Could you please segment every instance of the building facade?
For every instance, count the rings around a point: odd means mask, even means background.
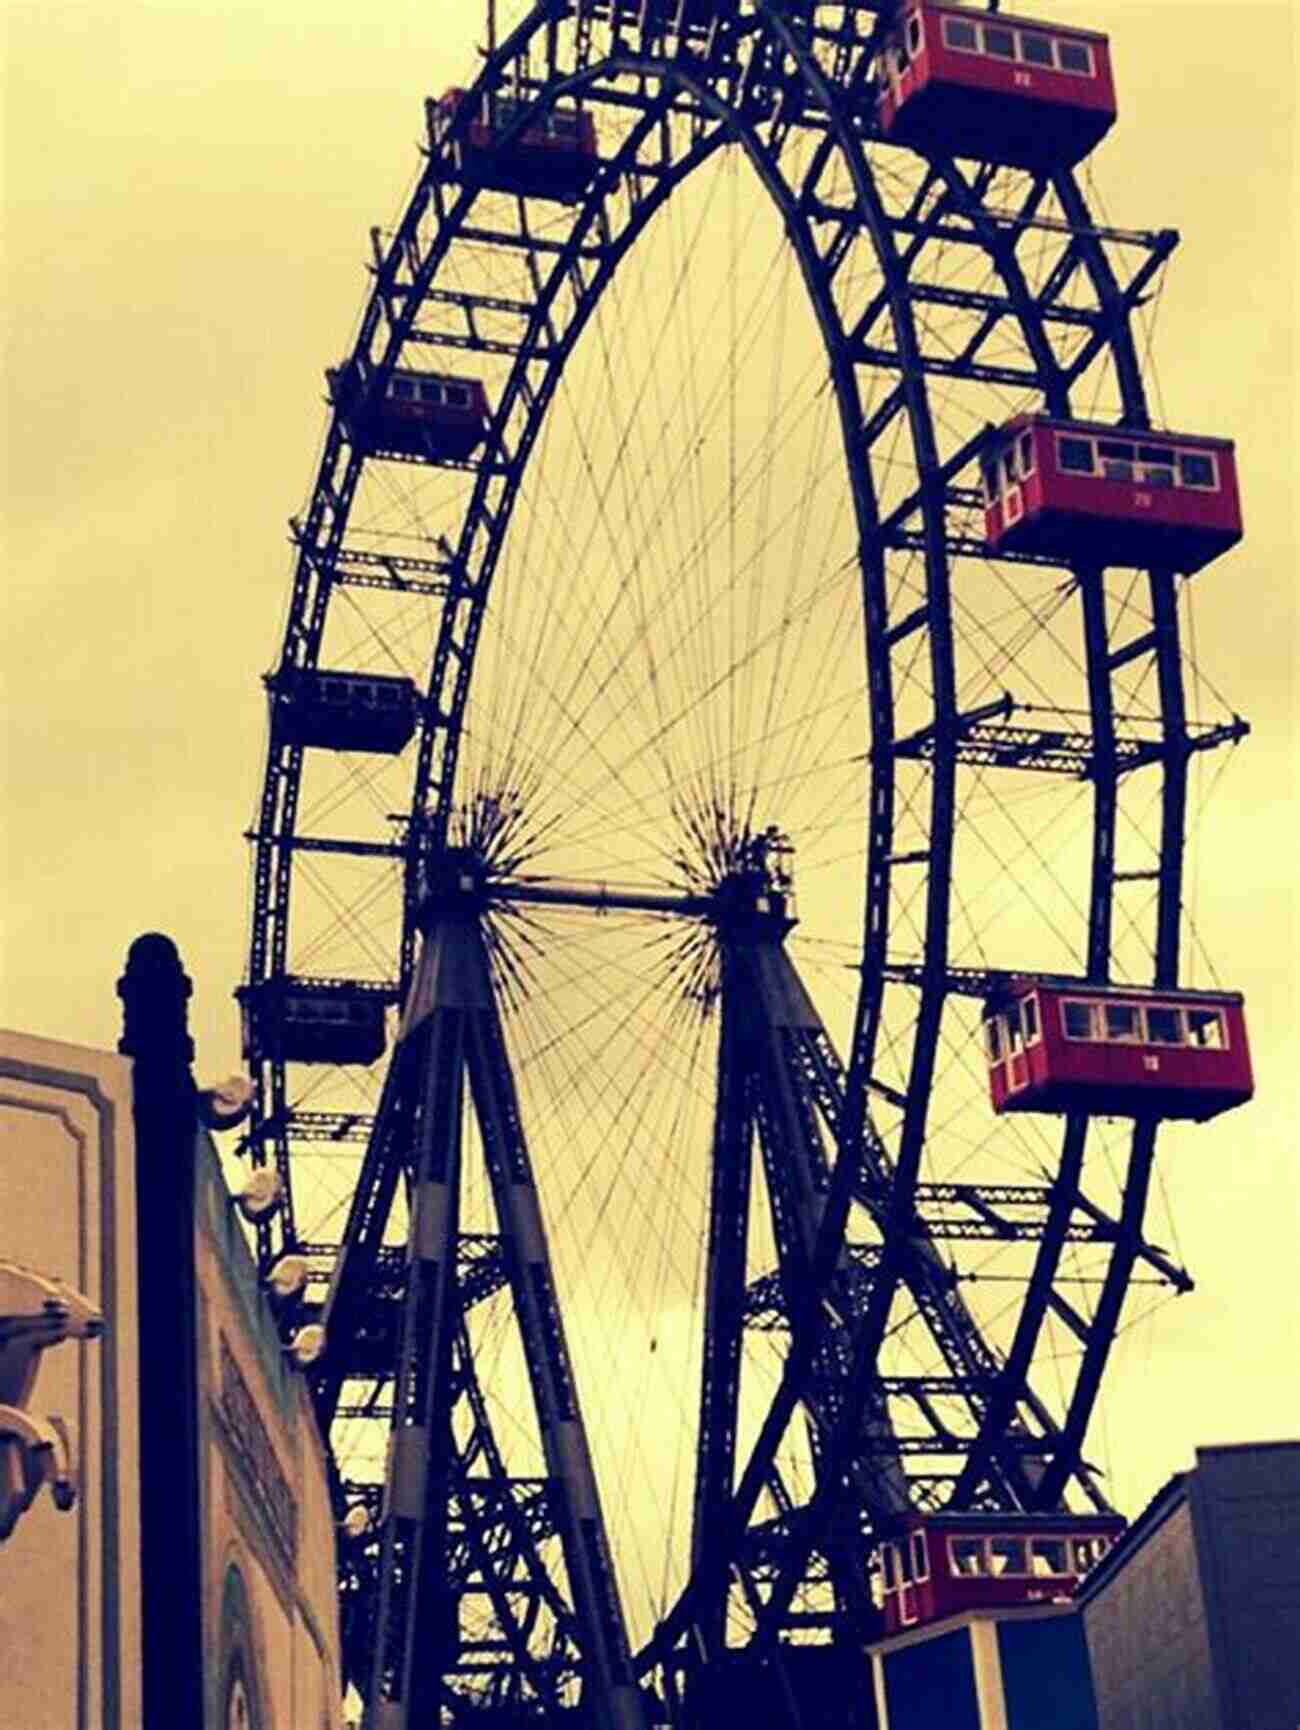
[[[1094,1685],[1099,1730],[1295,1730],[1300,1723],[1300,1442],[1199,1448],[1194,1468],[1173,1477],[1081,1588],[1080,1599]]]
[[[135,1165],[130,1064],[119,1056],[6,1031],[0,1036],[0,1261],[20,1265],[83,1294],[107,1323],[102,1338],[61,1343],[42,1353],[28,1401],[30,1412],[63,1424],[78,1483],[74,1506],[60,1510],[47,1489],[35,1495],[0,1550],[0,1723],[36,1730],[138,1730],[142,1716],[140,1686],[139,1477],[134,1186]]]
[[[195,1184],[201,1528],[202,1534],[206,1724],[213,1730],[335,1730],[342,1718],[333,1510],[329,1499],[326,1460],[305,1386],[283,1347],[210,1138],[202,1129],[197,1136]]]
[[[202,1676],[188,1678],[197,1707],[183,1718],[195,1730],[337,1730],[342,1721],[334,1520],[325,1455],[304,1384],[284,1350],[211,1135],[192,1118],[166,1161],[192,1178],[191,1267],[150,1239],[160,1171],[140,1163],[131,1059],[49,1040],[0,1033],[0,1261],[74,1288],[103,1319],[103,1337],[65,1341],[44,1351],[27,1402],[31,1412],[65,1430],[77,1488],[74,1506],[62,1510],[43,1487],[23,1510],[0,1547],[0,1722],[30,1730],[138,1730],[151,1724],[148,1683],[150,1645],[166,1668],[173,1628],[194,1625]],[[180,1308],[194,1317],[188,1370],[150,1382],[139,1349],[151,1322]],[[171,1574],[166,1593],[150,1592],[141,1559],[150,1504],[164,1544],[196,1552]],[[176,1585],[190,1601],[177,1615]],[[170,1457],[178,1440],[191,1459]]]

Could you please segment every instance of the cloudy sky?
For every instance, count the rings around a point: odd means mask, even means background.
[[[284,522],[306,499],[324,425],[322,369],[345,350],[366,290],[367,228],[392,221],[416,170],[424,96],[464,79],[481,35],[480,7],[465,0],[395,0],[379,10],[319,1],[5,0],[6,535],[3,1018],[7,1025],[97,1046],[117,1038],[114,985],[128,941],[145,928],[173,933],[195,981],[194,1027],[203,1075],[226,1074],[240,1062],[232,990],[244,970],[248,909],[247,845],[265,745],[261,674],[275,661],[291,569]],[[1260,1094],[1254,1107],[1178,1143],[1178,1162],[1162,1168],[1181,1255],[1199,1284],[1119,1343],[1100,1415],[1117,1498],[1131,1510],[1200,1443],[1298,1433],[1297,1328],[1296,847],[1300,792],[1296,702],[1294,13],[1288,5],[1059,0],[1057,16],[1109,30],[1114,39],[1123,120],[1096,160],[1095,188],[1110,223],[1182,231],[1154,327],[1158,420],[1238,439],[1248,536],[1243,548],[1196,580],[1199,666],[1255,731],[1204,783],[1192,869],[1198,929],[1223,981],[1247,993]]]

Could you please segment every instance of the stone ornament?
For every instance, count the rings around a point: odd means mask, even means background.
[[[104,1332],[103,1316],[86,1297],[56,1278],[0,1258],[0,1543],[7,1539],[46,1482],[57,1507],[65,1512],[75,1504],[77,1489],[75,1467],[66,1424],[59,1415],[37,1416],[27,1409],[38,1376],[42,1352],[68,1339],[96,1339]]]

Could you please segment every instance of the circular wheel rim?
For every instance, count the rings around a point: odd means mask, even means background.
[[[862,552],[872,746],[862,984],[848,1059],[849,1098],[880,1103],[878,1043],[890,993],[915,993],[911,1049],[893,1135],[898,1231],[887,1234],[861,1342],[863,1362],[875,1363],[904,1267],[904,1228],[926,1175],[928,1112],[941,1029],[967,981],[951,954],[953,863],[962,754],[980,721],[961,709],[954,645],[952,566],[963,558],[947,491],[960,481],[977,448],[937,434],[929,394],[935,374],[902,255],[898,214],[875,166],[859,104],[875,42],[869,32],[835,44],[764,6],[700,56],[669,61],[644,43],[618,45],[604,28],[577,27],[560,28],[540,6],[487,61],[473,94],[488,93],[512,68],[540,66],[531,93],[539,110],[653,73],[661,88],[623,132],[621,163],[634,162],[661,119],[690,103],[739,142],[783,214],[824,336],[842,429],[853,446],[897,420],[907,426],[916,474],[911,513],[880,511],[872,481],[873,447],[847,465]],[[1006,186],[990,169],[933,161],[920,172],[946,210],[975,233],[1007,300],[1026,384],[1049,414],[1069,415],[1072,366],[1051,328],[1053,305],[1028,280],[1013,241],[1052,200],[1096,305],[1081,344],[1111,363],[1116,418],[1133,427],[1149,422],[1130,321],[1141,286],[1168,251],[1165,236],[1142,237],[1143,265],[1121,285],[1112,257],[1120,243],[1096,226],[1071,174],[1019,178],[1019,218],[994,199]],[[452,824],[458,755],[479,630],[510,514],[486,461],[478,467],[459,542],[428,562],[451,578],[437,637],[409,807],[445,840]],[[769,78],[788,92],[791,136],[810,112],[824,115],[823,144],[851,194],[845,249],[871,236],[898,361],[888,399],[865,397],[835,289],[833,221],[814,233],[808,190],[781,181],[780,121],[761,109],[744,118],[726,97],[736,79],[721,49],[730,40],[733,58],[752,68],[765,58]],[[1026,1489],[1006,1442],[1037,1420],[1025,1390],[1046,1317],[1063,1303],[1058,1281],[1074,1223],[1089,1141],[1089,1120],[1077,1115],[1066,1124],[1016,1324],[985,1395],[954,1496],[967,1502]],[[1122,795],[1114,658],[1118,635],[1103,573],[1076,568],[1093,792],[1091,879],[1078,968],[1092,981],[1111,977]],[[1155,984],[1176,984],[1189,731],[1183,702],[1176,577],[1166,570],[1146,574],[1159,800],[1150,972]],[[1146,1121],[1132,1131],[1117,1189],[1119,1215],[1094,1310],[1082,1321],[1076,1375],[1031,1490],[1041,1506],[1055,1505],[1071,1484],[1099,1499],[1079,1452],[1128,1285],[1140,1256],[1156,1129]],[[384,369],[405,360],[412,322],[475,210],[476,193],[443,180],[434,156],[390,244],[377,255],[377,282],[354,349]],[[919,636],[927,645],[933,701],[924,771],[930,779],[923,942],[910,956],[895,949],[899,740],[893,681],[898,644]],[[309,512],[295,531],[300,551],[282,664],[313,667],[320,657],[351,507],[366,459],[334,416]],[[272,739],[259,828],[250,987],[288,977],[302,749]],[[283,1063],[260,1063],[258,1154],[277,1160],[291,1197],[263,1254],[303,1240],[294,1206],[289,1076]],[[552,378],[538,391],[522,354],[497,402],[489,451],[528,455],[549,404]],[[567,263],[599,225],[620,168],[609,161],[574,213]],[[908,628],[890,558],[907,546],[924,560],[923,621]],[[406,915],[394,984],[409,981],[414,951],[414,847],[408,853]],[[539,341],[553,307],[563,262],[543,282],[532,322]],[[652,196],[623,228],[615,267],[659,204]],[[599,281],[570,321],[571,347],[605,285]],[[391,286],[402,280],[404,312],[391,316]],[[434,215],[434,242],[423,254],[415,243]],[[895,543],[879,539],[882,516]]]

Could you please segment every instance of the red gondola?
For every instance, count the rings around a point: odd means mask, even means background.
[[[1095,423],[1054,420],[1042,415],[1021,415],[990,434],[982,465],[986,541],[990,555],[1004,549],[1123,565],[1167,565],[1185,573],[1195,572],[1242,538],[1242,523],[1233,443],[1222,439],[1127,430]]]
[[[1023,979],[986,1005],[984,1022],[992,1104],[996,1113],[1084,1110],[1100,1114],[1206,1120],[1252,1098],[1253,1082],[1242,997],[1237,993],[1174,991]]]
[[[881,1546],[879,1582],[887,1635],[974,1609],[1001,1609],[1070,1599],[1076,1586],[1124,1531],[1125,1521],[1119,1515],[943,1513],[905,1515],[895,1536]]]
[[[1100,33],[925,0],[912,0],[881,58],[878,76],[878,118],[885,138],[924,150],[1036,169],[1071,166],[1087,155],[1115,122],[1116,106],[1107,37]]]
[[[595,176],[599,163],[594,121],[588,110],[562,104],[537,113],[512,137],[506,137],[529,104],[503,95],[486,98],[480,111],[472,115],[463,131],[456,132],[455,121],[469,94],[461,88],[450,88],[432,108],[431,133],[435,149],[449,140],[456,177],[487,189],[566,202],[576,201]]]
[[[490,416],[486,393],[480,380],[394,368],[381,382],[379,373],[365,374],[354,364],[327,372],[331,398],[340,411],[352,438],[369,455],[392,454],[434,460],[440,457],[466,459],[486,437]]]

